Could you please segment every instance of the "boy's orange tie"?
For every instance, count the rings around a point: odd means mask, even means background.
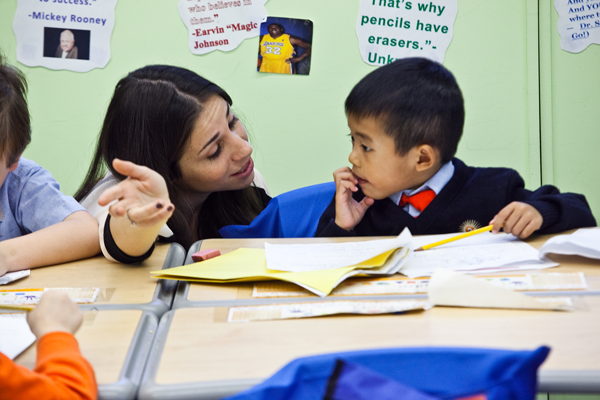
[[[421,212],[426,208],[435,197],[436,195],[433,190],[429,189],[429,190],[422,191],[410,197],[403,193],[399,205],[400,207],[404,207],[406,204],[410,204],[414,206],[418,210]]]

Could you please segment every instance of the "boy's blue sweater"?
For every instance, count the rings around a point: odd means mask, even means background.
[[[320,218],[315,237],[363,236],[380,236],[397,235],[407,226],[413,235],[453,233],[465,231],[467,227],[476,228],[486,226],[499,211],[514,200],[533,205],[543,216],[543,224],[537,232],[544,234],[561,232],[569,229],[596,226],[596,221],[583,194],[561,193],[555,186],[545,185],[534,191],[525,189],[523,180],[515,170],[504,168],[481,168],[469,167],[455,157],[452,161],[455,167],[454,175],[442,190],[418,217],[414,218],[388,198],[376,201],[367,211],[360,223],[351,231],[347,231],[335,225],[335,196]],[[352,195],[358,202],[365,196],[360,190]]]

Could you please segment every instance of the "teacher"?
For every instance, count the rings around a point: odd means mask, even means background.
[[[126,263],[140,262],[151,255],[156,237],[180,243],[187,249],[194,242],[201,239],[220,237],[218,230],[223,226],[235,224],[248,225],[266,206],[270,199],[264,179],[254,168],[247,131],[231,109],[232,100],[223,89],[189,70],[173,66],[151,65],[132,72],[118,82],[104,121],[93,160],[83,183],[74,197],[99,220],[101,249],[107,258]]]

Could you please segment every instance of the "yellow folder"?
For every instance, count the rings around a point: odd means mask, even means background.
[[[224,255],[197,263],[165,270],[151,272],[156,278],[165,279],[184,280],[194,282],[225,283],[232,282],[269,280],[276,279],[295,283],[319,295],[324,296],[330,293],[336,285],[357,269],[364,270],[383,266],[390,256],[397,250],[392,249],[364,262],[347,267],[325,270],[301,272],[285,272],[270,270],[266,267],[265,249],[241,248]]]

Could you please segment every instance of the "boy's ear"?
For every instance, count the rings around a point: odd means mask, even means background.
[[[9,172],[13,172],[18,166],[18,165],[21,155],[19,155],[19,156],[15,162],[11,165],[10,164],[9,171]]]
[[[418,159],[416,166],[417,171],[421,172],[433,167],[437,164],[439,158],[436,150],[431,146],[426,144],[417,147],[417,151]]]

